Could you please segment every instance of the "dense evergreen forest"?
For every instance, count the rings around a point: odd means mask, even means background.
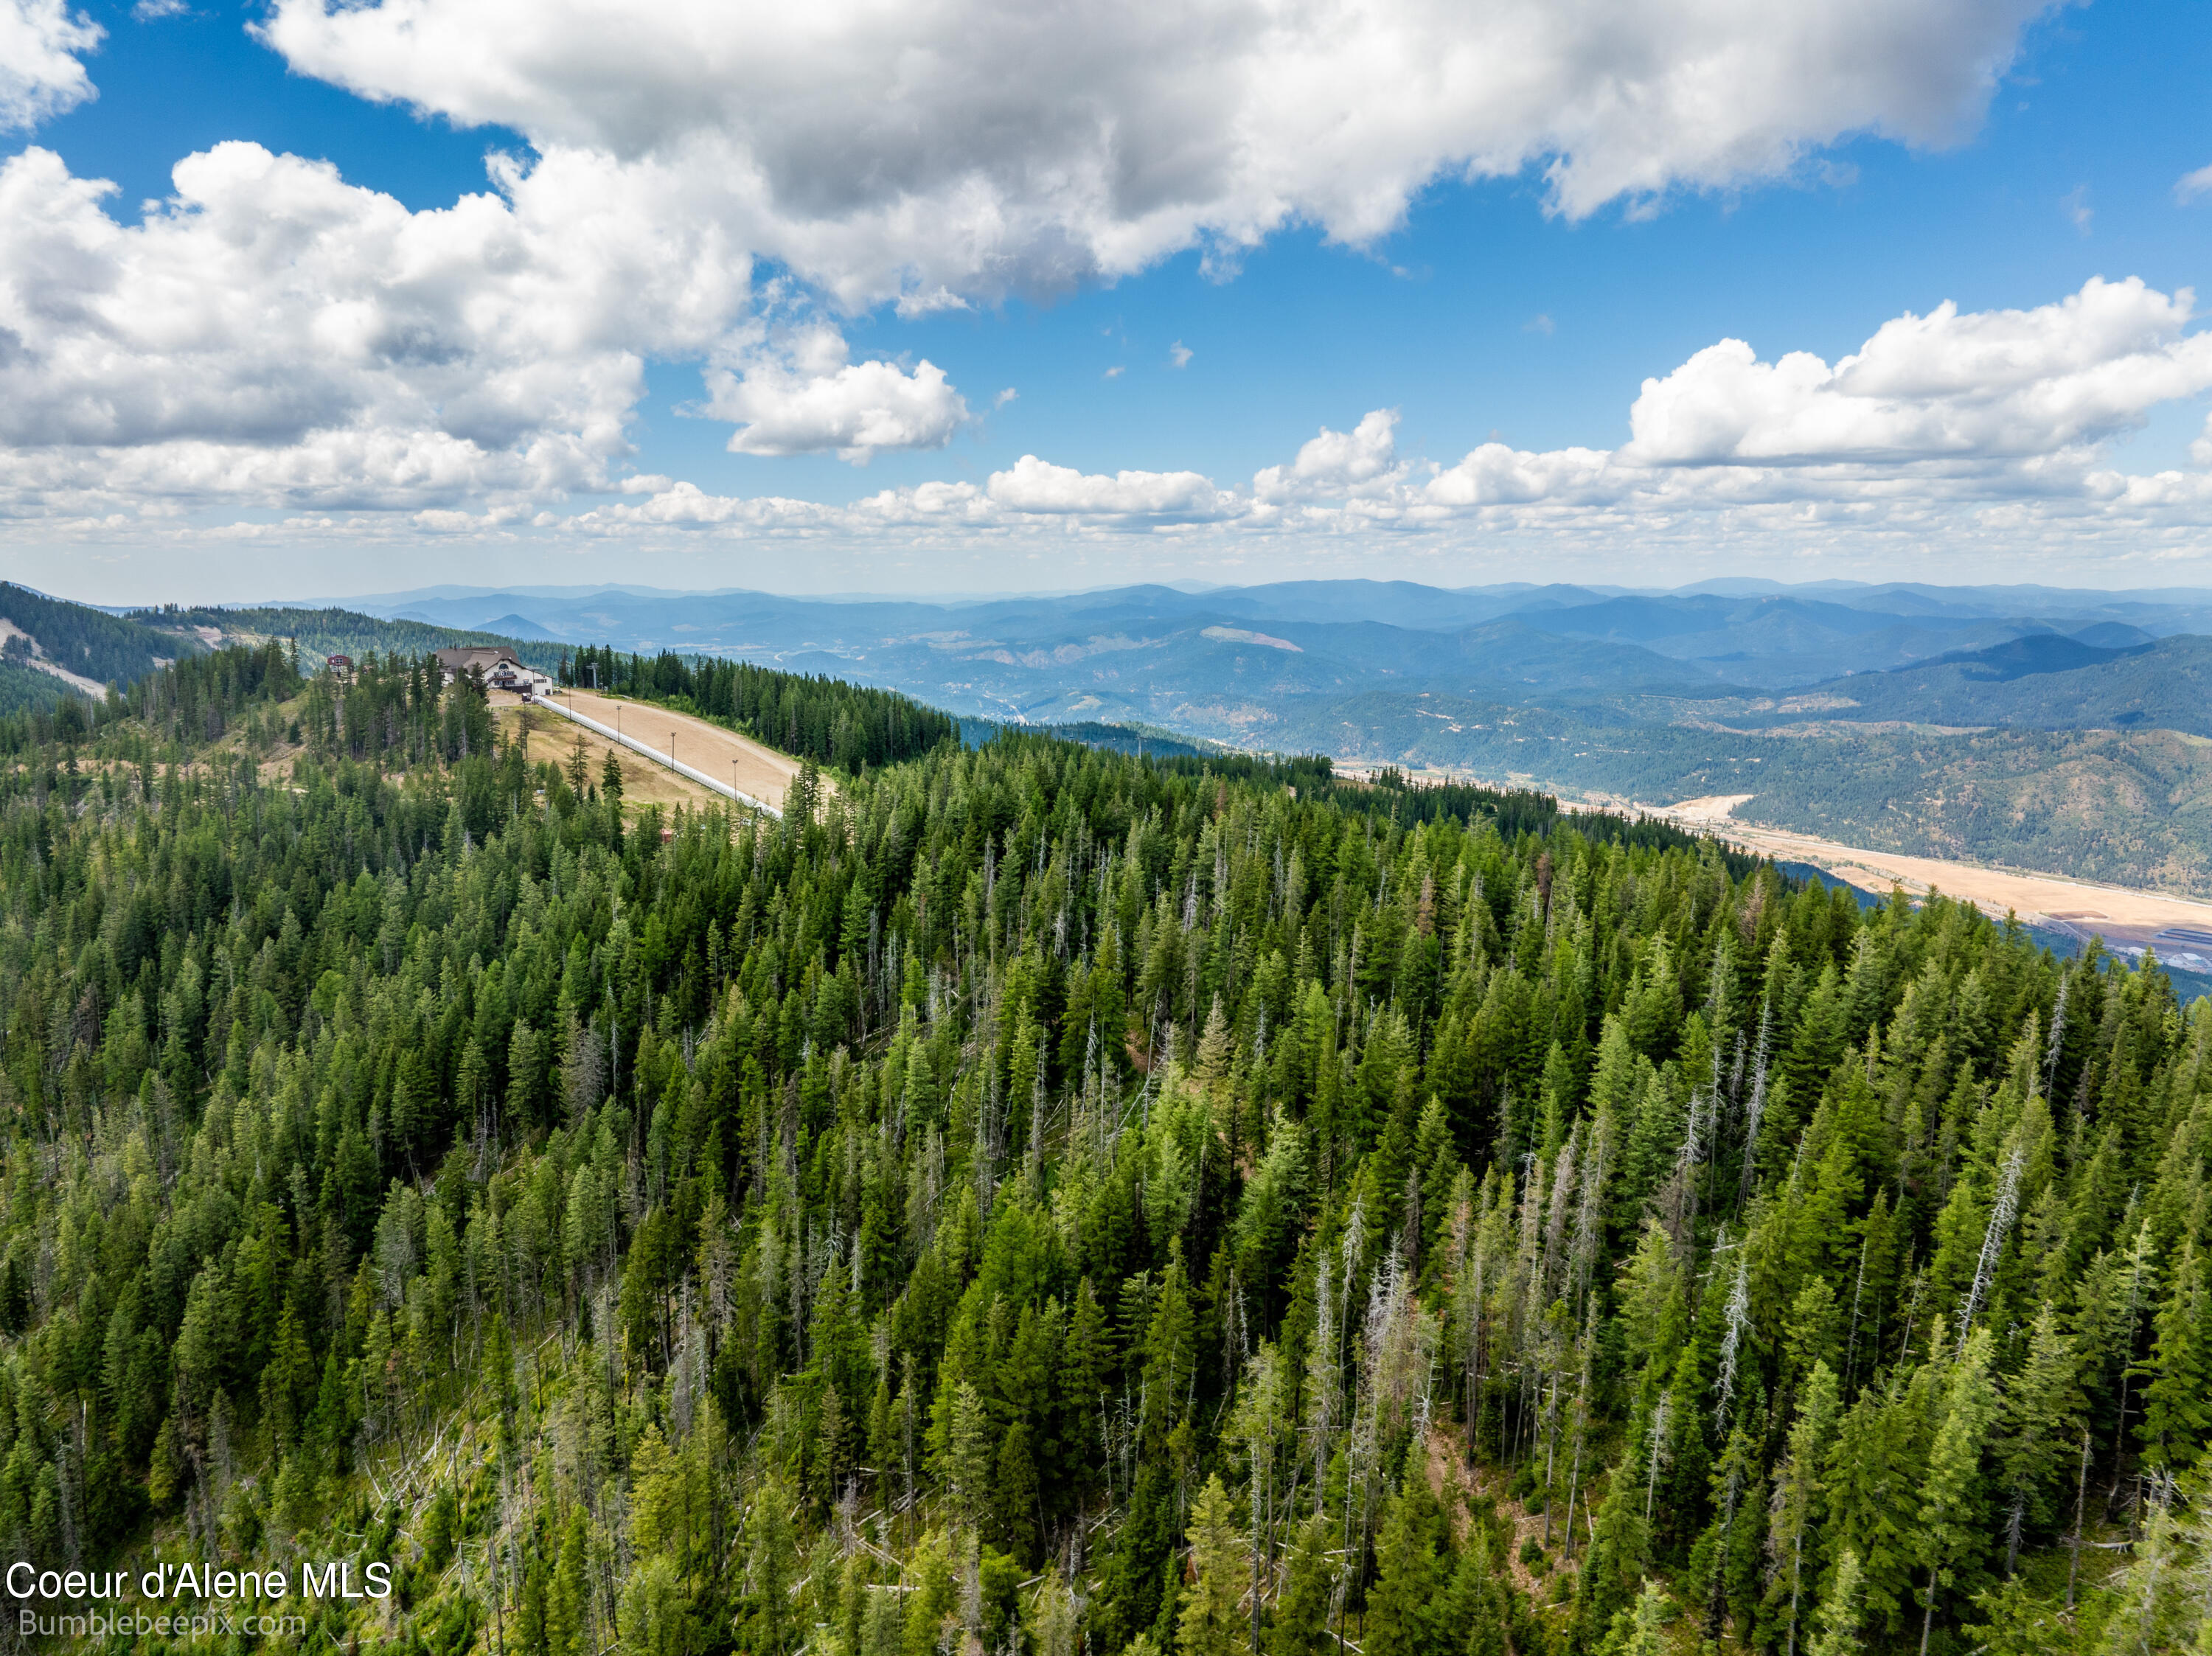
[[[66,697],[81,697],[82,692],[53,675],[28,664],[29,652],[20,640],[11,639],[0,646],[0,717],[34,711],[50,710]]]
[[[645,814],[501,740],[472,688],[377,662],[330,715],[273,646],[157,675],[88,725],[15,724],[0,775],[0,1541],[42,1563],[391,1560],[392,1598],[300,1602],[309,1646],[544,1656],[1486,1656],[1714,1650],[2133,1653],[2206,1648],[2211,1007],[2180,1013],[2163,978],[2094,956],[2062,966],[2014,929],[1944,901],[1869,908],[1678,837],[1386,810],[1391,789],[1297,786],[1289,767],[1152,764],[1037,737],[943,743],[799,794],[784,820]],[[301,744],[272,772],[246,737],[299,725]]]
[[[996,737],[1005,729],[1045,734],[1111,752],[1156,757],[1182,756],[1198,758],[1231,751],[1220,743],[1202,743],[1158,725],[1085,721],[1036,725],[1008,725],[1003,721],[964,716],[959,721],[963,741],[977,747]]]

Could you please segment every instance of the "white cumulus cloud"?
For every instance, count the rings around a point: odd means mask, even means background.
[[[710,0],[276,0],[256,33],[298,72],[450,120],[520,131],[532,159],[495,158],[492,189],[419,213],[313,162],[228,143],[177,164],[174,195],[133,226],[110,215],[106,189],[34,149],[0,164],[0,516],[81,519],[210,506],[511,514],[610,486],[652,357],[706,363],[705,413],[733,424],[737,452],[872,454],[943,446],[971,414],[936,363],[855,360],[826,322],[779,340],[767,319],[890,308],[908,318],[1121,276],[1196,246],[1218,272],[1286,223],[1364,243],[1397,226],[1413,194],[1437,179],[1542,174],[1551,209],[1568,216],[1796,173],[1820,147],[1850,133],[1940,145],[1970,133],[2041,0],[1816,0],[1754,11],[1736,0],[1200,0],[1171,8],[1079,0],[1042,9],[986,0],[902,7],[853,0],[775,9]],[[0,127],[27,127],[94,94],[82,61],[102,33],[58,0],[0,0]],[[1379,516],[1411,487],[1381,415],[1268,471],[1270,510],[1342,492]],[[1073,488],[1103,514],[1224,515],[1225,494],[1199,500],[1188,473],[1121,474]],[[1016,467],[1007,487],[1042,501],[1069,488]],[[763,259],[791,291],[770,299],[752,287]],[[1145,507],[1152,476],[1175,479],[1166,507]]]
[[[1037,514],[1142,515],[1183,518],[1216,514],[1230,503],[1206,477],[1194,471],[1158,472],[1125,470],[1111,476],[1084,473],[1025,454],[1012,468],[992,474],[987,485],[989,499],[999,507],[1015,513]]]
[[[1546,502],[1569,502],[1579,505],[1612,503],[1634,485],[1632,474],[1613,465],[1613,457],[1605,452],[1580,447],[1547,452],[1521,451],[1492,441],[1478,446],[1454,465],[1440,470],[1419,488],[1419,500],[1425,506],[1449,508],[1524,505]]]
[[[520,130],[547,155],[568,149],[679,164],[701,179],[700,207],[743,219],[750,246],[853,306],[1058,289],[1091,277],[1130,272],[1194,244],[1229,258],[1296,218],[1358,243],[1395,227],[1413,191],[1437,176],[1498,177],[1541,167],[1554,210],[1579,218],[1611,203],[1785,175],[1815,148],[1858,131],[1932,146],[1966,136],[2042,0],[1804,0],[1780,9],[1714,0],[1199,0],[1173,7],[1078,0],[1042,9],[989,0],[899,7],[856,0],[780,8],[678,0],[641,9],[623,0],[277,0],[262,35],[298,71],[454,120]]]
[[[1882,463],[2048,455],[2138,427],[2151,405],[2212,387],[2212,333],[2186,333],[2195,303],[2191,289],[2162,294],[2135,277],[2116,282],[2092,278],[2076,294],[2033,309],[1962,313],[1948,300],[1924,317],[1908,314],[1887,323],[1858,351],[1831,365],[1807,352],[1762,362],[1745,342],[1726,339],[1699,352],[1665,378],[1647,379],[1630,416],[1634,439],[1625,456],[1644,464]]]
[[[849,361],[848,343],[834,328],[819,322],[783,342],[781,349],[755,349],[708,371],[708,414],[739,425],[727,446],[735,452],[781,457],[834,450],[850,463],[865,464],[878,450],[941,448],[969,418],[968,407],[941,370],[925,359],[910,372],[881,361]]]
[[[98,490],[123,503],[191,499],[415,506],[485,490],[552,493],[593,482],[621,452],[647,353],[705,353],[747,300],[749,261],[711,227],[660,212],[652,193],[581,159],[504,173],[507,193],[470,196],[447,210],[412,212],[391,197],[344,183],[333,167],[231,142],[178,164],[173,197],[128,227],[105,211],[106,184],[74,178],[53,153],[36,147],[0,163],[0,474],[15,511],[49,494]]]
[[[981,484],[948,480],[884,489],[842,506],[771,496],[717,495],[660,475],[629,477],[615,502],[538,523],[576,545],[610,539],[637,549],[769,540],[913,557],[1062,557],[1111,579],[1213,567],[1229,574],[1304,558],[1316,571],[1382,549],[1469,570],[1502,555],[1612,567],[1625,549],[1682,558],[1831,556],[1911,565],[1935,543],[1994,572],[2045,565],[2059,575],[2094,559],[2120,573],[2148,560],[2200,559],[2212,528],[2212,422],[2191,452],[2197,470],[2131,475],[2111,464],[2106,444],[2157,402],[2192,396],[2212,383],[2188,292],[2164,294],[2130,281],[2090,282],[2069,298],[2030,310],[1899,316],[1833,367],[1802,353],[1763,365],[1744,347],[1723,341],[1647,385],[1633,412],[1638,439],[1613,451],[1582,446],[1534,452],[1487,441],[1444,466],[1401,454],[1395,410],[1373,409],[1346,431],[1326,428],[1241,491],[1194,470],[1089,472],[1029,454]],[[376,532],[357,514],[252,530],[356,542]],[[515,534],[513,517],[447,513],[434,520],[441,531],[493,541]],[[121,533],[90,504],[55,531],[94,541]],[[822,369],[836,343],[787,344],[794,362],[813,349]]]
[[[1387,407],[1316,434],[1242,488],[1194,470],[1090,471],[1029,454],[987,478],[893,487],[846,503],[710,493],[682,478],[620,475],[647,357],[688,355],[710,362],[705,414],[735,424],[738,452],[870,454],[944,444],[971,415],[936,366],[854,360],[844,334],[782,280],[756,290],[746,243],[682,209],[692,185],[677,168],[574,152],[497,168],[497,190],[427,213],[346,183],[330,167],[234,143],[180,163],[173,197],[129,227],[108,215],[106,191],[37,148],[0,162],[0,539],[224,534],[361,544],[399,531],[483,541],[548,533],[691,543],[766,537],[907,548],[1036,547],[1169,531],[1179,548],[1359,544],[1387,534],[1403,544],[1620,548],[1623,537],[1768,549],[1814,543],[2202,546],[2212,527],[2212,424],[2191,450],[2195,470],[2121,471],[2110,448],[2158,405],[2212,390],[2212,342],[2191,293],[2104,278],[2033,308],[1899,315],[1835,362],[1799,351],[1765,361],[1745,342],[1721,339],[1642,385],[1622,446],[1524,450],[1492,440],[1444,464],[1401,452],[1399,413]],[[299,508],[283,523],[183,528],[184,514],[220,503]],[[567,516],[544,509],[580,489],[615,498]]]
[[[1349,434],[1325,428],[1303,446],[1291,465],[1265,468],[1254,477],[1254,496],[1263,503],[1278,504],[1296,499],[1376,493],[1396,483],[1404,474],[1395,452],[1396,409],[1370,411]]]
[[[70,13],[64,0],[0,0],[0,131],[27,128],[95,96],[94,89],[80,57],[96,49],[105,32],[85,17]]]

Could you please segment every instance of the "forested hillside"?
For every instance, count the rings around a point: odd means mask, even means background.
[[[157,662],[199,652],[204,647],[197,638],[180,639],[88,606],[58,599],[10,583],[0,582],[0,621],[38,646],[35,655],[25,641],[10,636],[9,654],[22,664],[36,658],[101,683],[130,682],[148,672]]]
[[[136,613],[133,618],[152,626],[194,634],[198,628],[211,628],[233,643],[277,639],[298,646],[312,666],[319,667],[329,655],[339,653],[358,658],[372,653],[418,657],[444,647],[484,644],[507,646],[525,664],[550,670],[561,658],[560,647],[484,631],[448,628],[406,619],[386,619],[337,607],[282,606],[189,607],[169,605]]]
[[[1175,731],[1157,725],[1083,721],[1043,725],[1010,725],[1004,721],[970,717],[959,719],[963,741],[978,746],[1008,729],[1034,731],[1111,752],[1164,757],[1176,755],[1200,758],[1231,751],[1219,743],[1200,743]]]
[[[25,664],[26,650],[9,651],[0,646],[0,716],[20,713],[35,709],[50,709],[64,698],[82,695],[82,692],[49,672]]]
[[[1479,1656],[1717,1650],[2162,1652],[2208,1647],[2200,1471],[2211,1407],[2212,1006],[2179,1014],[2164,979],[2093,957],[2065,966],[1967,908],[1856,903],[1613,820],[1401,813],[1389,790],[1298,786],[1290,767],[1157,765],[1037,737],[952,744],[797,793],[783,822],[625,815],[591,780],[497,743],[471,691],[392,669],[371,746],[326,737],[275,777],[205,733],[289,724],[306,694],[275,648],[151,682],[107,720],[16,729],[0,819],[0,1539],[40,1562],[391,1560],[392,1598],[301,1601],[306,1647],[635,1656]]]
[[[1502,781],[1662,804],[1729,793],[1751,796],[1737,814],[1746,821],[1825,836],[1849,845],[2006,865],[2196,895],[2212,895],[2212,741],[2170,730],[1948,729],[1833,719],[1817,697],[1784,705],[1791,721],[1784,727],[1743,731],[1718,721],[1711,707],[1673,703],[1674,723],[1641,723],[1605,708],[1515,707],[1455,698],[1366,695],[1318,718],[1290,718],[1266,729],[1270,738],[1364,761],[1439,767]]]
[[[1832,718],[1853,720],[1906,719],[1930,725],[2006,726],[2047,730],[2165,729],[2200,736],[2212,734],[2207,707],[2212,684],[2212,638],[2186,634],[2113,649],[2096,649],[2057,635],[2027,639],[1954,660],[1844,677],[1820,688],[1819,694],[1832,700]]]

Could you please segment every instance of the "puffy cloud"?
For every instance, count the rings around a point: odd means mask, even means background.
[[[2104,440],[2140,425],[2151,406],[2212,388],[2212,331],[2192,332],[2193,294],[2166,294],[2131,280],[2089,282],[2075,294],[2033,310],[1960,312],[1954,304],[1887,322],[1856,353],[1832,366],[1802,352],[1762,364],[1741,342],[1722,341],[1645,387],[1630,414],[1633,440],[1615,452],[1580,446],[1535,452],[1486,442],[1449,466],[1419,465],[1397,453],[1395,410],[1372,410],[1348,432],[1325,428],[1288,463],[1259,470],[1248,499],[1213,488],[1206,517],[1231,531],[1278,534],[1440,530],[1455,522],[1552,534],[1722,520],[1783,534],[1843,523],[1932,529],[2026,512],[2039,520],[2179,525],[2212,519],[2212,483],[2196,472],[2131,478],[2098,462]],[[1202,481],[1191,473],[1188,495],[1167,490],[1161,474],[1133,474],[1158,497],[1028,458],[988,491],[1002,515],[1051,512],[1121,519],[1188,513]],[[2191,452],[2212,470],[2212,422]]]
[[[465,123],[498,123],[526,135],[535,160],[494,159],[493,190],[417,214],[319,164],[229,143],[179,163],[173,197],[127,227],[105,209],[106,189],[34,149],[0,166],[0,513],[21,518],[213,505],[514,513],[608,483],[652,357],[708,362],[706,413],[738,426],[732,449],[760,455],[939,447],[970,414],[936,365],[855,361],[813,309],[892,305],[906,317],[1127,273],[1195,245],[1218,267],[1293,220],[1356,243],[1389,230],[1430,179],[1545,170],[1553,209],[1567,215],[1791,172],[1808,150],[1850,131],[1939,144],[1972,128],[2037,0],[1820,0],[1753,18],[1735,0],[1206,0],[1164,9],[1089,0],[1042,10],[992,0],[903,8],[848,0],[779,10],[680,0],[642,10],[616,0],[278,0],[258,33],[300,72]],[[93,94],[80,59],[101,37],[60,0],[0,0],[0,125],[26,125]],[[1382,414],[1266,473],[1269,513],[1343,495],[1376,519],[1418,508]],[[1036,513],[1229,518],[1231,497],[1188,472],[1082,478],[1027,462],[1000,476]],[[757,258],[788,271],[791,294],[768,304],[750,286]],[[802,323],[772,339],[766,312]],[[895,511],[943,516],[915,495]]]
[[[848,344],[835,329],[817,323],[787,342],[780,351],[755,350],[709,370],[708,414],[740,425],[728,444],[731,452],[778,457],[833,450],[848,461],[864,464],[878,450],[941,448],[969,418],[968,407],[941,370],[925,359],[909,373],[884,361],[849,362]]]
[[[853,537],[916,529],[1001,534],[1038,524],[1092,523],[1106,530],[1232,519],[1241,506],[1234,493],[1221,491],[1200,473],[1123,471],[1109,477],[1053,465],[1030,454],[979,486],[966,482],[935,482],[878,492],[840,507],[783,498],[712,495],[690,484],[658,476],[629,479],[623,488],[646,496],[636,503],[621,502],[567,518],[565,526],[585,533],[619,533],[659,526],[723,530],[742,534],[832,533]]]
[[[64,0],[0,0],[0,131],[29,128],[97,94],[79,57],[95,49],[104,36],[104,30],[83,17],[70,15]]]
[[[1498,442],[1480,445],[1453,466],[1438,471],[1419,491],[1422,504],[1447,508],[1523,505],[1541,502],[1611,503],[1633,488],[1638,475],[1632,470],[1616,467],[1606,452],[1577,447],[1538,453],[1516,450]]]
[[[126,228],[100,205],[111,186],[75,178],[52,152],[34,148],[0,163],[0,476],[20,511],[26,495],[99,488],[122,500],[201,497],[247,504],[304,499],[332,505],[416,506],[483,490],[554,494],[601,479],[642,387],[641,357],[653,352],[704,354],[747,300],[749,261],[709,226],[667,214],[639,179],[582,159],[501,172],[507,193],[471,196],[441,211],[411,212],[390,197],[344,183],[331,167],[231,142],[178,164],[173,197]]]
[[[831,524],[836,517],[835,511],[815,503],[775,496],[750,498],[709,495],[688,481],[668,484],[665,479],[655,479],[666,486],[653,490],[640,505],[611,507],[568,521],[574,526],[592,527],[611,524],[694,529],[713,527],[794,529]]]
[[[2186,203],[2207,194],[2212,194],[2212,163],[2185,175],[2175,183],[2174,194],[2178,203]]]
[[[1034,514],[1139,515],[1181,519],[1218,515],[1234,503],[1202,475],[1193,471],[1160,472],[1123,470],[1112,476],[1082,473],[1026,454],[1011,469],[992,474],[988,483],[988,496],[999,507],[1015,513]]]
[[[2167,296],[2131,277],[2118,283],[2092,278],[2078,294],[2034,309],[1962,313],[1948,300],[1924,317],[1908,314],[1885,324],[1861,349],[1831,366],[1806,352],[1762,363],[1743,341],[1727,339],[1700,351],[1665,379],[1647,379],[1630,416],[1633,440],[1623,457],[1644,464],[1904,463],[1963,458],[1986,460],[2050,455],[2139,426],[2151,405],[2212,387],[2212,333],[2185,334],[2195,298],[2186,288]]]
[[[1395,454],[1395,434],[1400,416],[1395,409],[1370,411],[1350,434],[1323,428],[1316,438],[1307,440],[1291,465],[1265,468],[1254,479],[1255,499],[1271,504],[1326,495],[1380,494],[1396,484],[1405,473]]]
[[[0,224],[39,223],[40,258],[0,263],[0,326],[56,325],[65,344],[97,332],[120,354],[113,384],[151,383],[145,395],[76,407],[40,378],[51,341],[40,334],[0,366],[44,405],[1,394],[0,514],[52,539],[199,534],[150,522],[118,529],[118,504],[175,513],[212,499],[307,502],[325,514],[234,529],[257,537],[374,538],[374,517],[340,507],[407,506],[417,531],[503,543],[529,533],[621,538],[635,548],[769,538],[933,556],[1001,546],[1015,555],[1171,532],[1190,559],[1320,555],[1316,548],[1518,546],[1565,555],[1662,544],[1769,555],[1814,547],[2030,546],[2188,553],[2212,531],[2212,422],[2191,451],[2197,469],[2133,476],[2110,465],[2104,440],[2140,422],[2151,405],[2212,386],[2191,295],[2105,281],[2036,310],[1899,317],[1833,367],[1802,353],[1761,364],[1744,345],[1722,341],[1644,388],[1623,447],[1529,451],[1486,442],[1446,466],[1400,454],[1395,410],[1373,409],[1346,431],[1325,428],[1242,491],[1193,470],[1089,472],[1029,455],[979,484],[945,481],[884,489],[845,504],[713,493],[658,473],[610,481],[631,380],[580,390],[572,413],[499,446],[495,430],[461,437],[426,410],[454,361],[493,379],[552,340],[566,374],[606,361],[635,376],[618,329],[562,282],[598,291],[580,260],[535,267],[528,201],[488,199],[476,210],[521,253],[491,260],[471,227],[405,212],[307,167],[243,148],[219,159],[283,209],[289,252],[203,251],[203,275],[173,294],[133,270],[134,237],[214,234],[223,190],[180,175],[179,203],[133,232],[106,222],[95,196],[35,151],[0,170]],[[736,399],[781,374],[793,395],[754,416],[726,401],[718,412],[790,434],[777,442],[861,442],[855,407],[902,431],[897,398],[951,392],[923,371],[849,361],[842,336],[817,322],[775,336],[750,323],[713,334],[729,370],[716,395]],[[344,344],[387,337],[340,283],[312,304],[266,272],[292,260],[309,290],[334,281],[321,237],[374,251],[379,222],[501,273],[453,276],[472,318],[459,357]],[[253,314],[332,344],[326,374],[271,403],[225,390],[222,349],[195,356],[198,325],[238,294]],[[499,321],[510,283],[556,297],[511,337]],[[568,516],[543,512],[542,500],[582,479],[616,498]],[[374,256],[429,283],[437,259]],[[720,303],[703,303],[690,325],[702,337],[720,325]],[[209,335],[229,349],[246,331],[232,317]],[[76,419],[84,441],[37,439]],[[74,302],[99,321],[52,324]],[[322,315],[323,302],[353,319],[350,334]],[[110,430],[139,433],[136,444],[93,441]],[[1131,573],[1146,555],[1129,551],[1110,567]]]
[[[664,529],[711,531],[739,537],[791,535],[854,538],[893,530],[993,531],[1000,527],[1000,513],[983,490],[969,482],[930,482],[906,488],[886,490],[841,507],[779,496],[750,497],[708,494],[694,485],[656,476],[634,479],[647,498],[635,505],[622,502],[559,519],[555,527],[586,536],[635,536]]]
[[[940,368],[853,361],[838,331],[816,321],[771,341],[754,311],[750,256],[712,219],[685,211],[682,173],[574,152],[527,167],[495,158],[491,191],[426,212],[345,182],[332,167],[230,142],[177,164],[173,195],[133,228],[115,221],[103,204],[112,186],[74,177],[53,153],[37,147],[0,162],[0,512],[94,496],[141,507],[176,500],[406,508],[491,493],[550,497],[603,484],[642,391],[647,355],[708,357],[707,414],[739,424],[732,450],[769,455],[833,449],[858,462],[880,449],[942,446],[969,414]]]
[[[298,71],[456,120],[514,128],[550,156],[566,149],[680,163],[703,181],[701,204],[744,219],[750,245],[853,306],[1036,291],[1133,270],[1192,244],[1232,254],[1298,217],[1349,241],[1367,241],[1397,224],[1413,192],[1437,176],[1498,177],[1542,166],[1554,209],[1580,218],[1607,204],[1789,173],[1810,149],[1856,131],[1937,145],[1970,131],[2040,0],[1808,0],[1778,9],[1708,0],[1207,0],[1169,8],[1085,0],[1041,9],[1002,0],[899,6],[853,0],[778,9],[684,0],[641,9],[617,0],[277,1],[261,33]]]

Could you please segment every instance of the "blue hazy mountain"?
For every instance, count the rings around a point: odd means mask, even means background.
[[[728,654],[896,685],[961,713],[981,717],[1188,719],[1219,735],[1249,728],[1246,703],[1389,689],[1471,694],[1533,704],[1629,696],[1712,697],[1792,691],[1936,663],[1959,671],[1924,682],[1951,702],[2004,676],[2089,667],[2169,635],[2212,631],[2212,591],[2098,592],[2027,586],[1940,588],[1917,584],[1784,585],[1742,579],[1656,593],[1589,585],[1513,584],[1453,590],[1403,581],[1294,581],[1194,592],[1157,583],[1077,593],[957,599],[794,597],[738,589],[687,593],[633,586],[438,588],[351,601],[367,611],[453,628],[652,653],[664,649]],[[2100,709],[2127,695],[2125,673],[2078,701]],[[1875,697],[1887,716],[1923,681],[1908,680]]]

